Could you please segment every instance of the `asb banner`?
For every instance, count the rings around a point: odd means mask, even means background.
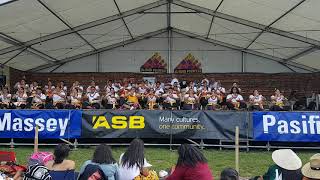
[[[171,134],[176,138],[208,139],[233,139],[234,137],[235,126],[240,126],[240,137],[246,137],[248,128],[246,128],[247,120],[246,121],[247,113],[245,112],[240,113],[228,112],[217,112],[195,111],[159,111],[155,110],[151,111],[146,110],[132,111],[119,111],[97,110],[92,110],[88,111],[83,111],[82,130],[82,138],[133,138],[137,137],[144,138],[169,138]]]
[[[81,119],[82,113],[78,110],[0,110],[0,138],[34,138],[35,134],[35,127],[38,126],[39,138],[77,138],[81,136]]]
[[[320,116],[319,112],[253,112],[253,118],[254,140],[261,141],[276,141],[307,142],[320,142]]]

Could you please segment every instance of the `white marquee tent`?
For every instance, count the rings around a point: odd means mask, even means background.
[[[320,0],[10,0],[0,0],[0,45],[0,63],[17,69],[38,72],[73,72],[77,71],[86,72],[139,71],[139,67],[155,52],[159,52],[167,62],[170,71],[187,53],[191,52],[201,60],[205,72],[316,72],[320,70]]]

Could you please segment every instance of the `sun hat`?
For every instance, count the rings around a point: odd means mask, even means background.
[[[301,168],[302,164],[302,163],[301,159],[297,156],[295,152],[294,152],[290,149],[280,149],[282,150],[277,150],[272,153],[272,158],[275,164],[284,169],[289,170],[297,170]]]
[[[149,163],[148,163],[146,159],[144,159],[144,163],[143,167],[146,168],[151,167],[153,166]]]
[[[314,179],[320,179],[320,154],[318,153],[314,155],[310,158],[310,162],[309,162],[303,166],[302,170],[301,170],[303,175],[306,177]]]

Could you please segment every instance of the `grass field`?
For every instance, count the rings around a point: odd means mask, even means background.
[[[263,151],[251,151],[249,152],[240,152],[240,173],[242,177],[250,177],[263,174],[267,170],[268,166],[272,164],[271,152]],[[162,169],[166,169],[175,164],[177,157],[177,151],[171,151],[166,148],[154,148],[146,147],[146,157],[148,161],[152,164],[154,169],[158,171]],[[234,151],[230,150],[223,150],[221,151],[213,149],[207,149],[203,151],[209,162],[210,167],[215,177],[219,176],[219,174],[223,168],[228,167],[234,167]],[[76,164],[78,170],[84,161],[90,159],[94,151],[94,147],[89,147],[87,148],[81,148],[77,150],[71,152],[69,159],[75,160]],[[17,155],[17,159],[20,164],[26,164],[28,157],[32,153],[33,149],[30,147],[17,147],[15,151]],[[297,151],[298,156],[303,160],[303,164],[307,162],[310,156],[318,152],[314,151]],[[114,157],[117,161],[121,153],[125,151],[125,147],[112,147]],[[51,146],[46,148],[40,148],[40,151],[52,151],[53,149]],[[8,150],[8,148],[0,147],[0,150]]]

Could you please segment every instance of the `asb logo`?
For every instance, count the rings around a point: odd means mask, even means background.
[[[125,116],[114,116],[111,118],[111,122],[108,122],[107,118],[104,116],[94,116],[92,117],[93,129],[101,128],[112,129],[127,129],[125,128],[134,129],[143,129],[145,126],[145,120],[143,116],[129,116],[128,118]]]

